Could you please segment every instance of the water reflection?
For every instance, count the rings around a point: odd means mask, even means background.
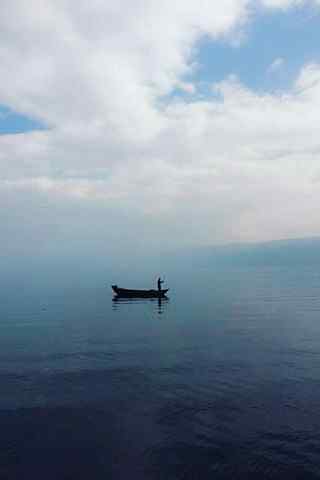
[[[157,312],[160,316],[163,313],[165,308],[169,301],[169,297],[157,298],[135,298],[114,296],[112,300],[112,307],[114,311],[118,310],[125,305],[134,304],[141,304],[145,305],[152,304],[157,308]]]

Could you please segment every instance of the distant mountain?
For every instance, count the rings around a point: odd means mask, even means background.
[[[206,247],[193,250],[177,256],[182,260],[187,258],[192,261],[204,266],[208,263],[218,266],[276,266],[307,265],[320,264],[320,238],[309,238],[307,239],[302,239],[282,240],[256,244],[235,244],[223,246]]]
[[[215,263],[228,263],[236,265],[280,265],[311,265],[316,263],[320,263],[320,238],[310,238],[312,239],[283,240],[257,244],[232,245],[224,247],[216,247],[207,252]]]

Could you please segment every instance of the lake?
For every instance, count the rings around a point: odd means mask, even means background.
[[[167,300],[112,300],[111,284],[132,288],[154,287],[158,271],[151,273],[152,267],[139,268],[139,272],[98,267],[98,263],[90,269],[72,268],[23,270],[1,276],[0,371],[1,389],[0,478],[13,480],[25,478],[53,480],[88,478],[97,479],[247,479],[320,478],[320,408],[320,268],[316,266],[246,266],[216,268],[212,265],[166,268],[166,281],[170,289]]]

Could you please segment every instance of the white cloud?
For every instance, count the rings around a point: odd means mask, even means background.
[[[286,95],[258,95],[231,78],[214,86],[221,98],[188,101],[181,99],[162,102],[177,87],[194,95],[197,87],[184,78],[192,68],[194,47],[201,35],[222,36],[232,41],[249,18],[251,2],[244,0],[228,0],[222,3],[186,1],[121,1],[114,3],[97,0],[88,3],[82,0],[74,4],[61,0],[4,0],[1,5],[0,26],[0,103],[44,120],[51,130],[20,135],[0,136],[0,158],[1,168],[0,195],[3,223],[9,222],[21,236],[38,222],[37,233],[48,239],[50,217],[71,231],[82,211],[90,211],[90,228],[105,239],[130,236],[145,244],[210,243],[240,240],[258,240],[320,233],[317,215],[320,142],[318,138],[317,124],[320,98],[320,69],[318,65],[307,65],[302,71],[293,90]],[[296,2],[264,1],[265,6],[288,7]],[[21,214],[9,220],[8,209],[21,208]],[[71,209],[72,213],[64,224],[62,211]],[[101,232],[101,221],[110,226]]]

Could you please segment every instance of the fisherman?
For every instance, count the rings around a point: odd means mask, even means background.
[[[158,291],[161,292],[161,284],[165,282],[162,280],[161,281],[161,277],[159,277],[157,283],[158,287]]]

